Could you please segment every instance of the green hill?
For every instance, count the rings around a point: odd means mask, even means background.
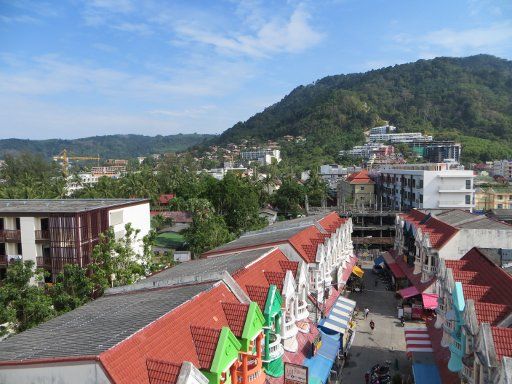
[[[0,140],[0,157],[2,157],[7,153],[11,153],[30,152],[40,154],[45,157],[50,158],[66,148],[73,155],[99,155],[102,159],[109,158],[133,158],[139,156],[144,156],[156,153],[160,153],[182,151],[192,146],[200,144],[214,137],[213,135],[195,134],[183,134],[164,136],[148,136],[131,134],[129,135],[118,135],[98,136],[67,140],[60,139],[38,140],[6,139]]]
[[[243,122],[238,123],[214,140],[219,143],[236,142],[243,138],[252,138],[257,140],[276,139],[286,135],[305,135],[310,148],[321,149],[324,154],[333,156],[340,150],[362,143],[364,130],[386,121],[404,131],[420,131],[433,134],[438,138],[451,138],[460,140],[463,144],[463,160],[467,162],[512,156],[512,62],[489,55],[478,55],[464,58],[449,58],[443,57],[374,70],[364,73],[330,76],[305,86],[299,86],[279,102]]]

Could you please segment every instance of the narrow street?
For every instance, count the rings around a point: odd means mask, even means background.
[[[405,342],[403,328],[397,318],[397,300],[394,292],[386,290],[382,282],[378,281],[377,288],[374,281],[379,279],[371,272],[371,263],[367,266],[363,265],[364,273],[365,293],[351,293],[349,297],[357,302],[357,306],[361,312],[357,319],[357,332],[349,354],[349,359],[343,370],[341,384],[359,384],[365,382],[364,377],[366,371],[376,364],[383,364],[387,361],[391,361],[391,376],[398,372],[406,379],[410,376],[410,371],[405,352]],[[365,321],[363,312],[366,307],[371,311]],[[371,320],[375,321],[375,330],[372,332],[369,326]],[[396,369],[396,359],[398,363],[398,371]]]

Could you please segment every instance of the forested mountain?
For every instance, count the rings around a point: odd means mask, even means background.
[[[449,58],[443,57],[374,70],[364,73],[330,76],[305,86],[299,86],[279,102],[258,113],[245,122],[239,122],[214,140],[220,143],[236,141],[242,138],[274,139],[287,135],[306,135],[310,146],[320,147],[325,154],[335,155],[338,151],[363,142],[363,131],[386,120],[403,131],[421,131],[430,133],[440,138],[453,138],[463,141],[465,160],[484,160],[512,155],[512,62],[489,55],[478,55],[464,58]]]
[[[164,136],[159,135],[154,137],[141,135],[130,134],[128,135],[118,135],[98,136],[68,140],[59,139],[39,140],[6,139],[0,140],[0,159],[7,153],[11,153],[30,152],[43,155],[48,158],[58,154],[64,149],[67,149],[69,154],[78,155],[89,155],[93,156],[98,155],[102,158],[130,158],[158,153],[181,151],[210,139],[214,137],[212,135],[194,134],[183,134]]]

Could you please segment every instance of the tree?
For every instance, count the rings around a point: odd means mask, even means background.
[[[87,269],[75,264],[68,264],[64,266],[64,271],[57,276],[55,284],[48,289],[48,292],[52,299],[53,305],[56,311],[60,314],[74,309],[82,305],[91,300],[94,296],[94,284],[89,275]]]
[[[41,280],[42,276],[41,271],[34,272],[34,261],[16,261],[10,264],[7,270],[7,274],[0,287],[0,323],[10,323],[15,332],[21,332],[37,325],[49,319],[55,315],[55,311],[52,307],[52,301],[49,295],[45,294],[44,289],[36,285],[30,284],[31,279]]]
[[[272,197],[273,204],[277,207],[279,211],[287,216],[296,217],[301,211],[301,205],[305,199],[305,190],[304,186],[292,178],[288,177],[284,179],[281,187]]]

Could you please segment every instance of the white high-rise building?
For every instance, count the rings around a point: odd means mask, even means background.
[[[403,210],[411,208],[440,209],[457,208],[471,211],[475,205],[475,190],[473,185],[474,173],[470,170],[465,170],[460,167],[454,168],[447,163],[429,163],[427,164],[418,164],[396,165],[391,168],[384,168],[379,171],[380,175],[377,189],[379,194],[378,201],[382,198],[382,204],[394,209]]]

